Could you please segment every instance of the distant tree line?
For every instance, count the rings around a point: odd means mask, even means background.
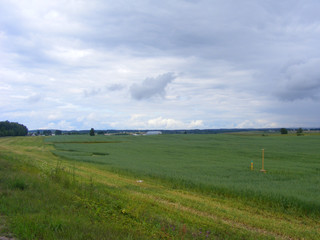
[[[95,130],[93,127],[89,130],[70,130],[72,131],[66,130],[33,130],[29,131],[29,134],[40,135],[45,135],[47,136],[55,134],[56,135],[91,135],[91,136],[107,134],[120,135],[128,135],[137,133],[140,134],[144,133],[148,131],[160,131],[164,134],[217,134],[224,133],[245,132],[249,132],[253,131],[255,132],[260,131],[265,133],[268,132],[272,133],[273,132],[279,132],[279,130],[281,134],[291,134],[295,132],[300,136],[303,135],[303,129],[301,128],[297,129],[293,128],[272,128],[250,129],[195,129],[173,130],[154,129],[150,130],[138,130],[134,129],[118,130],[111,129],[105,130]],[[310,131],[320,131],[320,128],[311,128]]]
[[[29,132],[29,135],[33,135],[37,136],[42,135],[46,136],[57,135],[61,135],[64,133],[60,130],[54,130],[54,133],[53,130],[33,130]]]
[[[301,128],[297,129],[296,132],[297,136],[303,136],[303,129]],[[280,131],[281,134],[288,134],[288,130],[285,128],[281,128]]]
[[[55,130],[55,135],[62,135],[62,131],[60,130]]]
[[[47,136],[51,136],[52,135],[52,131],[50,130],[43,130],[43,135]]]
[[[9,136],[25,136],[28,134],[28,130],[27,127],[21,124],[14,122],[5,121],[1,121],[0,124],[0,137]]]

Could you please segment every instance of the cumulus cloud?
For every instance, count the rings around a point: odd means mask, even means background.
[[[70,130],[74,129],[74,125],[73,127],[70,122],[63,120],[56,122],[51,122],[47,124],[49,125],[40,127],[40,129],[57,129]]]
[[[173,119],[167,119],[160,117],[159,118],[153,119],[148,120],[147,123],[147,127],[149,128],[156,129],[154,128],[165,129],[174,129],[181,128],[183,124],[183,122]]]
[[[172,118],[160,117],[151,118],[144,114],[133,114],[130,119],[128,123],[132,128],[145,129],[192,129],[203,128],[204,126],[203,120],[190,120],[192,121],[184,120],[180,120]]]
[[[166,93],[165,90],[166,86],[173,81],[176,77],[174,73],[168,72],[170,73],[163,74],[158,76],[154,78],[147,78],[140,84],[134,84],[130,87],[130,91],[132,98],[138,100],[147,99],[156,96],[164,97]]]
[[[189,129],[199,128],[203,127],[204,123],[203,124],[203,120],[195,120],[191,121],[191,122],[188,126]]]
[[[201,120],[192,120],[190,123],[170,118],[167,118],[159,117],[157,118],[151,119],[146,122],[146,127],[152,129],[190,129],[199,128],[203,127],[203,121]]]
[[[280,125],[274,122],[269,122],[268,120],[258,119],[256,120],[245,120],[235,126],[237,128],[276,128]]]

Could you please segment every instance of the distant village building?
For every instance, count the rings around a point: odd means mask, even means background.
[[[160,131],[148,131],[147,130],[146,135],[158,135],[163,133]]]

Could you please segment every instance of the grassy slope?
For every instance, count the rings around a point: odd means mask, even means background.
[[[315,216],[310,217],[303,215],[274,211],[266,206],[262,208],[235,198],[229,198],[223,195],[203,194],[189,190],[174,189],[156,179],[145,177],[142,183],[136,182],[137,178],[122,174],[109,171],[100,164],[72,161],[60,158],[51,154],[52,146],[44,145],[41,138],[0,138],[0,213],[7,216],[9,230],[22,239],[184,239],[301,239],[320,239],[319,217]],[[97,154],[93,157],[99,158],[103,156]]]

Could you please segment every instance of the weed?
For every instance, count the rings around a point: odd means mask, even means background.
[[[22,191],[26,189],[27,189],[28,186],[24,179],[18,178],[14,178],[10,184],[10,187],[13,189],[17,189]]]

